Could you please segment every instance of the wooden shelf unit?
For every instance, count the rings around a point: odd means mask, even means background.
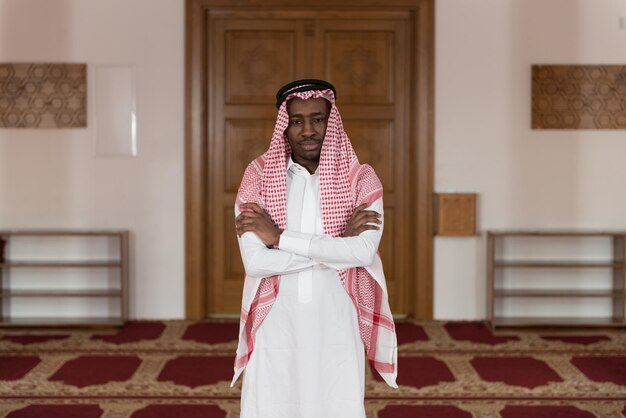
[[[493,328],[504,327],[626,327],[626,231],[487,231],[487,286],[488,320]],[[612,257],[606,261],[584,260],[508,260],[497,251],[499,240],[506,240],[515,237],[528,237],[536,239],[555,237],[577,239],[605,237],[612,241]],[[506,269],[605,269],[612,271],[612,287],[608,289],[586,289],[576,288],[542,289],[537,288],[509,289],[500,287],[497,282],[497,272]],[[600,317],[507,317],[496,311],[496,302],[513,298],[521,299],[538,298],[549,300],[569,298],[603,298],[611,303],[612,317]]]
[[[128,262],[129,242],[129,232],[125,230],[0,230],[0,240],[4,241],[4,250],[0,257],[0,327],[74,327],[97,326],[120,326],[128,319],[127,303],[129,266]],[[100,238],[116,239],[119,250],[115,260],[13,260],[6,257],[7,250],[15,239],[20,237],[49,238],[69,238],[73,237]],[[3,277],[8,272],[15,269],[57,269],[59,268],[102,269],[114,269],[119,271],[119,281],[116,288],[94,289],[65,289],[55,288],[52,282],[49,287],[33,289],[13,289],[3,282]],[[4,303],[16,298],[35,298],[52,299],[65,298],[101,298],[119,301],[119,310],[112,315],[93,317],[82,316],[66,317],[47,316],[19,317],[11,317],[10,313],[4,311]]]

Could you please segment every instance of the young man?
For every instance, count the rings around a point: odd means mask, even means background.
[[[390,386],[396,387],[397,355],[395,330],[388,302],[382,264],[377,252],[383,229],[382,185],[370,165],[360,165],[343,127],[335,102],[335,89],[330,83],[320,80],[299,80],[282,87],[277,94],[278,117],[269,150],[247,166],[239,191],[235,208],[237,233],[246,274],[244,286],[239,340],[233,385],[245,367],[241,404],[241,418],[364,418],[364,346],[370,362]]]

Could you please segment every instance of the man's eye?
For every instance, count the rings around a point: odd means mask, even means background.
[[[324,118],[317,118],[319,119],[314,119],[314,122],[317,123],[323,123],[327,120]]]
[[[297,125],[301,124],[301,121],[299,120],[290,120],[289,123],[291,125]]]

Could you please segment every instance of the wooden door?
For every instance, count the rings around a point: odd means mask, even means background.
[[[409,99],[406,93],[410,81],[408,75],[408,59],[411,43],[408,12],[335,12],[315,13],[298,11],[246,12],[213,13],[210,20],[209,69],[209,151],[208,250],[205,257],[209,261],[207,295],[207,314],[239,313],[244,274],[234,229],[233,205],[238,186],[247,164],[267,149],[276,118],[275,92],[282,85],[297,78],[319,78],[328,80],[337,87],[338,105],[346,130],[361,162],[372,164],[384,185],[385,217],[386,224],[381,250],[393,313],[408,313],[407,289],[409,252],[407,223],[408,219],[408,129]]]
[[[311,77],[328,79],[338,87],[338,105],[348,133],[361,161],[373,164],[385,187],[386,228],[381,247],[393,309],[396,314],[407,313],[419,319],[432,319],[433,173],[434,0],[386,0],[384,6],[377,0],[319,0],[313,5],[296,5],[289,0],[186,0],[186,29],[185,242],[186,317],[191,320],[222,313],[238,314],[243,275],[233,225],[233,205],[238,184],[246,164],[267,148],[275,119],[274,94],[278,87],[293,79]]]

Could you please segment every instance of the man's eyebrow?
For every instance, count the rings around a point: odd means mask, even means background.
[[[327,113],[325,112],[314,112],[307,115],[312,116],[321,116],[319,115],[327,116]],[[302,117],[305,116],[301,113],[296,113],[292,114],[289,114],[289,117],[292,118],[298,117]]]

